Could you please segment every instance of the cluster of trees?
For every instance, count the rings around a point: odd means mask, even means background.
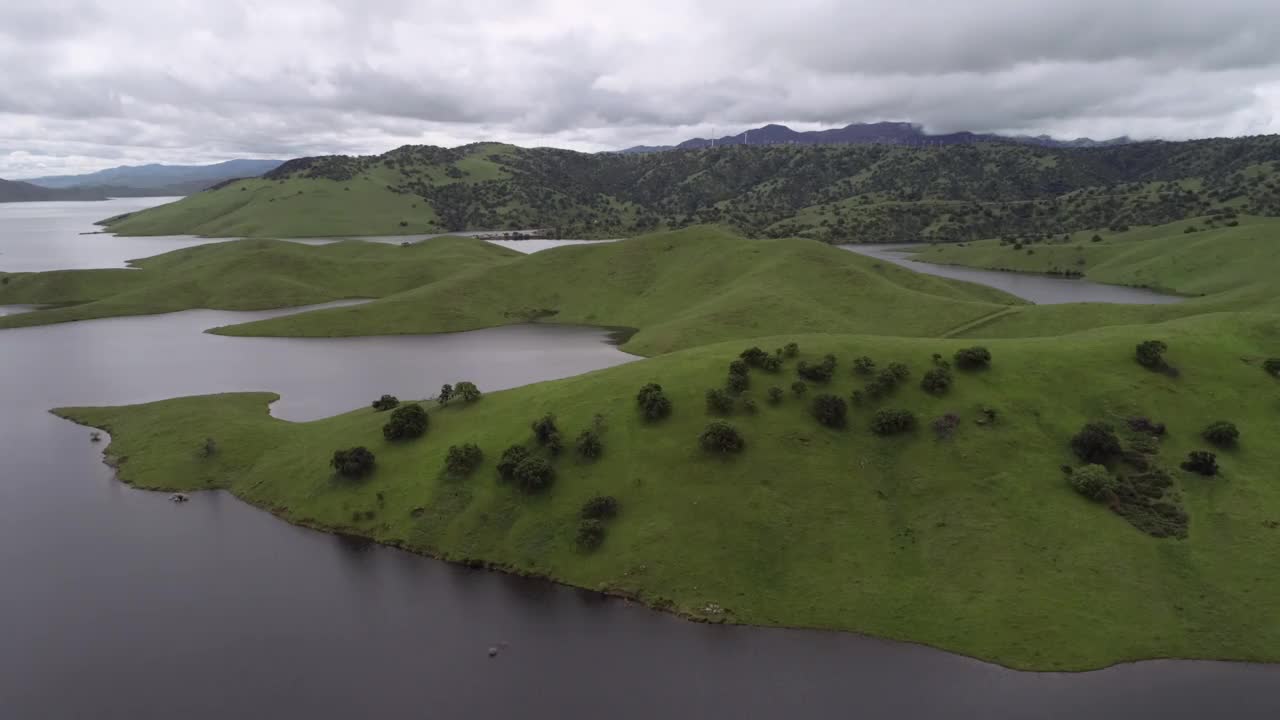
[[[437,398],[437,400],[441,406],[446,406],[451,400],[458,399],[465,403],[474,403],[482,397],[482,393],[474,383],[469,381],[460,381],[455,384],[443,384]]]
[[[595,496],[585,502],[579,512],[580,521],[576,537],[578,545],[584,550],[591,551],[597,549],[603,542],[607,533],[607,523],[617,516],[619,509],[619,502],[613,496]]]

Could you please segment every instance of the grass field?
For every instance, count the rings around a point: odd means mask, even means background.
[[[354,241],[315,246],[275,240],[244,240],[198,246],[131,262],[134,269],[75,270],[10,274],[0,273],[0,304],[52,305],[57,307],[0,318],[0,328],[36,325],[114,316],[163,313],[196,308],[252,310],[306,305],[351,298],[374,298],[427,284],[456,274],[501,264],[522,256],[517,252],[470,238],[438,238],[406,247]]]
[[[1280,354],[1280,321],[1275,316],[1239,314],[1190,318],[1152,327],[1110,327],[1063,338],[991,340],[992,369],[957,373],[953,391],[939,399],[917,386],[935,351],[949,357],[962,341],[818,334],[708,345],[582,376],[490,394],[473,405],[430,406],[431,425],[423,439],[392,445],[379,432],[388,415],[367,409],[312,423],[288,423],[267,416],[267,393],[186,398],[132,407],[60,409],[62,416],[110,431],[121,478],[140,487],[170,490],[226,489],[291,521],[369,537],[450,559],[484,563],[629,595],[697,617],[761,624],[846,629],[929,644],[1026,669],[1081,669],[1154,656],[1280,661],[1280,626],[1267,620],[1280,612],[1280,503],[1277,382],[1259,367],[1263,358]],[[776,376],[753,369],[750,390],[760,411],[728,418],[746,436],[746,451],[726,460],[700,452],[695,437],[708,421],[702,391],[724,382],[726,365],[748,343],[770,349],[795,339],[806,361],[834,352],[840,364],[828,391],[845,397],[862,382],[849,368],[855,355],[910,364],[912,379],[879,405],[852,408],[847,429],[825,429],[791,393],[776,407],[764,401],[767,386],[788,387],[795,377],[795,359]],[[1169,424],[1157,458],[1172,472],[1190,523],[1187,539],[1155,539],[1073,492],[1059,466],[1074,463],[1067,440],[1087,420],[1121,421],[1138,414]],[[531,441],[530,422],[553,412],[570,448],[554,462],[559,477],[545,494],[528,497],[496,479],[494,465],[504,447]],[[1187,451],[1204,447],[1198,431],[1218,418],[1233,420],[1243,432],[1239,448],[1219,453],[1223,475],[1210,479],[1176,470]],[[574,543],[579,506],[596,493],[616,496],[622,508],[598,551],[584,552]],[[336,481],[326,463],[334,449],[365,444],[377,454],[377,470],[364,481]],[[906,436],[882,439],[867,430],[874,407],[908,408],[921,418],[921,428]],[[647,426],[636,415],[634,394],[646,382],[660,382],[675,403],[672,418]],[[441,473],[446,448],[466,441],[479,444],[486,458],[471,478],[446,480]],[[1165,340],[1181,378],[1150,372],[1133,362],[1134,345],[1149,337]],[[571,442],[597,412],[605,415],[604,455],[593,463],[576,458]],[[949,411],[962,421],[950,440],[935,439],[927,421]],[[996,425],[978,425],[980,405],[999,409]],[[206,436],[217,442],[213,457],[198,456]]]

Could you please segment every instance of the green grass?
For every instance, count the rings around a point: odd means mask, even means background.
[[[0,304],[52,305],[57,307],[0,318],[0,328],[36,325],[114,316],[163,313],[196,308],[254,310],[305,305],[350,298],[375,298],[428,284],[452,275],[508,262],[522,256],[514,251],[470,238],[438,238],[406,247],[352,240],[314,247],[280,240],[244,240],[198,246],[131,262],[134,269],[78,270],[10,274],[0,273]]]
[[[392,447],[379,434],[387,415],[364,409],[316,422],[288,423],[267,416],[268,393],[178,399],[124,408],[67,408],[57,414],[110,431],[121,479],[139,487],[172,490],[224,488],[293,522],[362,535],[450,559],[474,561],[618,592],[699,618],[715,602],[733,622],[852,630],[925,643],[1023,669],[1082,669],[1155,656],[1280,661],[1280,625],[1267,621],[1280,612],[1280,503],[1277,382],[1261,370],[1260,359],[1280,354],[1280,322],[1273,316],[1239,314],[1190,318],[1155,327],[1111,327],[1063,338],[990,341],[995,360],[989,372],[959,373],[951,394],[934,399],[916,385],[934,351],[950,356],[960,341],[836,335],[797,335],[804,360],[835,352],[841,363],[830,390],[844,397],[861,382],[849,370],[856,355],[910,363],[914,377],[882,406],[914,409],[924,426],[912,436],[884,439],[867,432],[871,408],[854,408],[847,430],[823,429],[790,394],[777,408],[764,403],[764,389],[794,379],[794,360],[777,377],[753,370],[751,393],[761,402],[758,415],[731,418],[748,439],[745,454],[728,460],[706,457],[694,440],[707,421],[701,393],[723,382],[726,364],[748,343],[773,348],[794,338],[783,336],[700,347],[569,379],[493,393],[474,405],[431,409],[431,427],[423,439]],[[1154,539],[1072,492],[1058,466],[1073,462],[1066,441],[1083,422],[1140,414],[1169,424],[1160,459],[1173,470],[1191,520],[1187,540]],[[605,455],[593,464],[567,454],[556,461],[559,479],[545,496],[527,498],[495,480],[494,463],[505,446],[530,440],[529,422],[551,411],[569,441],[598,413],[606,414]],[[1224,476],[1208,480],[1175,470],[1205,424],[1223,418],[1236,422],[1243,434],[1239,449],[1219,454]],[[575,548],[576,512],[583,501],[598,493],[615,495],[623,506],[602,548],[590,555]],[[336,482],[326,464],[333,450],[361,443],[378,453],[378,470],[364,482]],[[656,426],[640,423],[633,404],[639,386],[660,381],[674,401],[674,415]],[[468,480],[446,480],[439,473],[449,444],[477,442],[485,452],[484,465]],[[1150,336],[1167,341],[1181,379],[1145,371],[1132,360],[1134,344]],[[937,441],[924,423],[945,412],[958,412],[963,421],[953,440]],[[982,404],[998,407],[1002,420],[992,428],[973,423]],[[206,436],[220,448],[211,460],[196,455]]]
[[[748,338],[785,332],[835,332],[917,336],[936,335],[1021,302],[991,288],[928,276],[808,240],[747,240],[719,228],[703,226],[615,243],[555,248],[506,264],[463,273],[359,307],[333,309],[217,329],[222,335],[329,336],[432,333],[464,330],[543,319],[549,322],[639,328],[625,347],[630,352],[651,355],[732,338]]]

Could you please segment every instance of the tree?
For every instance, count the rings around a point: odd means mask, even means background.
[[[731,372],[728,376],[726,382],[726,387],[729,392],[736,394],[744,392],[749,386],[749,376],[746,374],[737,374]]]
[[[375,467],[375,455],[362,445],[348,449],[344,449],[335,451],[330,464],[341,476],[352,479],[359,479],[369,474]]]
[[[526,493],[535,493],[546,489],[552,484],[555,478],[555,471],[549,462],[543,458],[536,456],[528,456],[516,465],[513,472],[513,478],[517,486]]]
[[[823,362],[816,364],[811,364],[805,361],[801,361],[797,366],[797,372],[803,378],[811,381],[824,383],[829,381],[834,374],[837,363],[835,356],[829,354],[824,357]]]
[[[704,451],[725,454],[737,453],[742,451],[745,446],[745,441],[735,427],[725,421],[714,421],[706,426],[704,430],[699,436],[699,445]]]
[[[581,549],[588,551],[596,550],[604,541],[606,534],[606,529],[604,525],[600,520],[594,519],[585,519],[580,522],[575,540]]]
[[[892,377],[899,382],[904,381],[910,377],[910,369],[906,364],[898,362],[893,362],[888,365],[886,369],[888,375]]]
[[[796,397],[803,397],[807,392],[807,384],[802,381],[797,380],[791,384],[791,390]]]
[[[1263,367],[1266,372],[1274,377],[1280,378],[1280,358],[1270,358],[1264,361]]]
[[[916,419],[913,413],[907,410],[887,409],[880,409],[873,418],[871,428],[875,434],[885,436],[908,432],[914,429],[916,425]]]
[[[945,394],[950,388],[952,381],[952,377],[950,372],[946,367],[938,366],[927,371],[922,377],[921,386],[925,392],[935,395]]]
[[[759,367],[763,370],[770,373],[776,373],[780,371],[782,366],[782,358],[775,355],[771,355],[764,358],[761,362]]]
[[[1205,428],[1202,432],[1202,437],[1209,442],[1221,448],[1230,448],[1236,446],[1240,435],[1238,428],[1233,423],[1226,421],[1216,421]]]
[[[577,439],[575,444],[577,451],[582,457],[593,460],[599,458],[603,451],[603,445],[598,433],[593,430],[588,429],[583,431]]]
[[[793,358],[797,356],[799,352],[798,344],[794,342],[788,342],[782,349],[782,355],[787,358]]]
[[[579,514],[581,519],[610,519],[616,516],[618,511],[619,505],[617,499],[611,496],[596,496],[591,498],[583,504]]]
[[[1122,454],[1122,446],[1113,428],[1108,424],[1100,422],[1092,422],[1086,424],[1071,440],[1070,444],[1073,451],[1084,463],[1104,465]]]
[[[530,456],[529,450],[522,445],[514,445],[509,447],[505,450],[496,466],[497,473],[502,480],[509,482],[514,481],[515,477],[515,470],[518,465]]]
[[[464,477],[470,475],[482,462],[483,454],[480,448],[472,443],[465,443],[461,445],[451,445],[448,449],[445,464],[447,474],[456,477]]]
[[[990,352],[987,348],[980,346],[973,346],[975,347],[964,348],[957,351],[954,356],[954,360],[957,367],[967,370],[972,370],[981,369],[989,367],[992,357]]]
[[[1135,352],[1137,362],[1144,367],[1153,370],[1160,370],[1166,367],[1164,355],[1168,348],[1165,342],[1157,340],[1147,340],[1137,345]]]
[[[1188,459],[1181,464],[1182,469],[1202,475],[1211,477],[1217,475],[1219,468],[1217,464],[1216,457],[1214,453],[1207,451],[1193,451],[1188,454]]]
[[[740,354],[740,358],[748,365],[752,367],[763,368],[764,365],[772,356],[757,346],[754,346],[745,350]]]
[[[960,417],[953,413],[947,413],[936,418],[931,422],[931,426],[939,440],[949,439],[960,425]]]
[[[661,386],[655,383],[649,383],[642,388],[637,396],[637,403],[645,420],[651,422],[659,420],[669,416],[672,407],[670,401],[665,395]]]
[[[842,428],[846,425],[847,405],[843,398],[830,394],[819,394],[813,398],[811,409],[813,416],[824,426],[835,428]]]
[[[856,358],[853,362],[853,368],[856,373],[862,375],[871,375],[875,370],[876,365],[873,359],[864,355]]]
[[[453,397],[455,392],[453,386],[447,383],[441,386],[438,396],[438,401],[441,406],[445,406]]]
[[[474,383],[467,381],[460,381],[454,386],[452,396],[460,398],[467,403],[471,403],[478,400],[482,397],[482,393]]]
[[[372,402],[372,408],[378,411],[384,411],[396,408],[399,404],[398,399],[394,396],[388,394],[384,394],[379,399]]]
[[[1072,471],[1069,478],[1072,486],[1078,493],[1092,500],[1100,502],[1113,497],[1117,483],[1115,478],[1105,466],[1097,464],[1089,464]]]
[[[717,388],[706,390],[705,396],[706,400],[707,412],[713,414],[726,415],[732,412],[734,405],[734,399],[727,391]]]
[[[548,413],[536,420],[531,424],[531,428],[538,443],[544,446],[548,445],[553,436],[558,437],[559,432],[555,422],[555,415]]]
[[[398,407],[393,411],[389,420],[383,427],[384,438],[389,441],[403,440],[417,438],[424,434],[428,426],[428,415],[421,405],[414,403]]]
[[[770,403],[775,405],[781,402],[783,398],[783,391],[780,387],[774,386],[767,389],[767,395]]]
[[[749,370],[747,363],[742,360],[732,360],[729,365],[728,371],[730,375],[741,375],[745,376],[748,374]]]

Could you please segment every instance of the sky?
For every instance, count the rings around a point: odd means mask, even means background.
[[[281,158],[333,153],[376,154],[409,142],[452,146],[482,139],[592,151],[734,133],[773,121],[803,130],[882,120],[917,122],[932,133],[962,130],[1076,137],[1182,138],[1280,133],[1280,4],[1273,0],[786,0],[646,0],[634,4],[587,0],[164,0],[5,0],[0,3],[0,178],[21,178],[151,162],[195,164],[241,157]]]

